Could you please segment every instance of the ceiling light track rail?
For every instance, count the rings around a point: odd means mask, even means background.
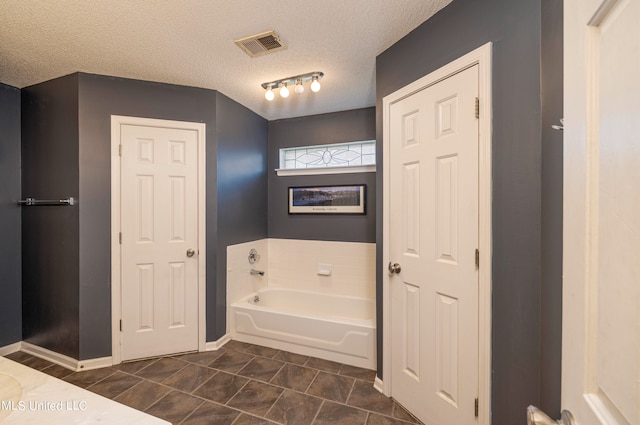
[[[294,91],[298,94],[302,94],[304,91],[303,83],[311,82],[310,87],[313,92],[318,92],[321,87],[319,80],[324,76],[323,72],[316,71],[314,72],[303,74],[269,82],[264,83],[261,85],[265,90],[265,99],[269,101],[274,100],[275,96],[273,89],[280,89],[280,93],[281,97],[286,98],[289,96],[290,92],[287,86],[295,86]]]
[[[324,74],[323,72],[313,72],[281,79],[270,82],[262,83],[261,86],[265,89],[271,88],[276,89],[282,87],[285,83],[289,86],[292,86],[299,82],[303,83],[312,82],[314,79],[319,80],[323,78]]]

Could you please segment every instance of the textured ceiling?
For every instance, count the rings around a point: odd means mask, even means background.
[[[20,88],[78,71],[90,73],[216,89],[270,120],[371,106],[375,105],[375,57],[446,5],[452,0],[326,0],[322,2],[305,0],[90,0],[0,0],[0,82]],[[316,95],[307,88],[302,95],[291,94],[288,99],[277,98],[270,103],[265,100],[261,83],[311,71],[323,71],[322,88]],[[234,40],[275,28],[288,49],[252,60],[234,44]]]

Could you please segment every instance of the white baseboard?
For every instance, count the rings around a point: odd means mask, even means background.
[[[384,394],[383,389],[383,381],[377,376],[376,375],[373,386],[378,392]]]
[[[81,371],[95,369],[110,366],[112,365],[112,357],[107,357],[85,360],[80,361],[64,355],[36,345],[23,341],[21,344],[21,350],[27,353],[59,365],[74,371]]]
[[[77,365],[78,361],[75,359],[39,346],[23,341],[21,347],[21,351],[46,360],[64,367],[71,370],[77,371]]]
[[[215,341],[206,342],[205,345],[205,351],[213,351],[217,350],[223,346],[228,342],[231,340],[231,335],[228,333],[222,337]]]
[[[22,344],[22,342],[17,342],[6,346],[0,347],[0,356],[5,356],[9,354],[11,354],[15,352],[20,351]]]
[[[84,360],[78,361],[78,370],[83,370],[83,371],[108,367],[113,365],[113,360],[111,356],[106,357]]]

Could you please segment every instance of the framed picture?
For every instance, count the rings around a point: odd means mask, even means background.
[[[366,214],[365,207],[366,185],[341,185],[339,186],[292,187],[289,188],[289,214]]]

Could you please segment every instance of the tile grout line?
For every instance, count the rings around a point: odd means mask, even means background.
[[[267,417],[269,413],[283,396],[286,390],[283,390],[278,397],[272,404],[265,414],[261,417],[263,418],[267,420],[268,420]]]
[[[246,377],[244,378],[252,379],[257,381],[266,383],[271,385],[275,385],[276,384],[271,384],[271,380],[273,380],[278,373],[282,370],[287,363],[287,362],[277,360],[279,362],[283,364],[278,368],[278,370],[268,379],[270,380],[265,380],[245,375],[240,374],[253,360],[253,359],[250,361],[236,373],[237,376]],[[276,360],[267,358],[263,357],[263,358],[276,361]]]
[[[164,384],[164,382],[180,372],[184,370],[189,366],[190,366],[190,363],[184,362],[182,362],[186,364],[184,366],[173,373],[166,377],[159,383]],[[165,358],[167,357],[162,357]]]
[[[232,349],[230,350],[241,352],[247,354],[253,355],[257,357],[261,357],[266,359],[277,360],[294,365],[316,370],[336,375],[349,377],[355,379],[363,380],[367,382],[371,382],[373,385],[373,380],[369,380],[368,378],[362,378],[343,373],[341,373],[343,366],[351,367],[364,370],[369,371],[369,369],[352,366],[340,363],[327,360],[326,361],[330,363],[338,365],[338,370],[334,372],[330,370],[324,369],[319,367],[309,366],[306,364],[310,361],[314,359],[325,360],[313,356],[299,355],[307,358],[303,364],[300,364],[284,360],[275,359],[275,357],[279,352],[283,352],[283,350],[278,350],[278,352],[271,357],[269,357],[259,354],[253,353],[244,349],[241,351],[238,349]],[[372,369],[371,372],[376,373]]]
[[[130,374],[136,375],[135,374],[143,370],[159,361],[162,357],[157,357],[159,358],[154,358],[153,361],[149,362],[150,363],[146,365],[136,371],[136,372]],[[122,362],[118,364],[120,365],[130,363],[134,363],[137,361],[133,361],[131,362]],[[145,361],[150,359],[144,359],[142,360],[137,360],[140,361]],[[114,367],[113,364],[112,367]]]
[[[310,423],[310,425],[313,425],[325,404],[327,400],[323,398],[321,403],[314,417]]]
[[[283,364],[281,366],[273,375],[266,383],[271,384],[269,385],[280,386],[272,383],[273,379],[283,370],[288,363],[289,362],[286,362],[282,361]]]
[[[228,405],[228,403],[244,389],[252,380],[253,379],[246,378],[244,379],[247,379],[247,382],[238,389],[224,404],[226,407],[241,411],[242,412],[244,412],[244,410],[240,409],[236,409]],[[239,375],[234,375],[237,376],[241,376]]]
[[[143,410],[140,410],[146,413],[150,408],[156,405],[159,401],[164,399],[169,393],[168,393],[161,396],[156,400],[153,402]]]
[[[368,425],[369,419],[371,415],[371,411],[368,411],[367,409],[366,413],[365,422],[364,420],[364,425]]]
[[[147,381],[144,379],[139,379],[141,380],[129,388],[123,391],[112,398],[112,400],[116,401],[114,400],[118,397],[119,397],[130,390],[140,385],[145,381]],[[120,403],[123,404],[125,403]],[[131,407],[130,405],[129,407]]]
[[[316,370],[314,375],[310,382],[305,389],[303,393],[306,394],[308,394],[308,390],[310,389],[313,384],[317,379],[320,373],[320,371]]]
[[[355,387],[355,385],[357,381],[357,379],[354,379],[352,383],[351,387],[347,396],[344,403],[346,405],[348,405],[349,400]]]
[[[257,417],[266,420],[266,416],[276,403],[282,396],[285,390],[290,390],[305,395],[319,399],[323,401],[328,401],[368,413],[367,414],[367,419],[372,412],[407,424],[411,423],[392,416],[362,408],[357,406],[348,405],[348,400],[354,388],[357,381],[363,381],[369,385],[370,381],[345,375],[341,375],[337,373],[309,366],[305,366],[285,361],[282,361],[283,363],[306,368],[315,371],[316,373],[310,384],[304,392],[268,382],[265,383],[284,390],[264,415],[264,417],[259,416],[241,409],[235,408],[228,405],[228,403],[252,381],[259,382],[265,382],[260,380],[215,368],[207,366],[203,366],[216,371],[216,375],[220,372],[247,379],[247,382],[234,393],[224,404],[213,401],[197,395],[193,394],[196,390],[190,393],[187,393],[160,382],[158,384],[173,391],[179,391],[198,398],[204,401],[215,403],[251,416]],[[354,380],[353,381],[349,394],[344,402],[328,399],[327,398],[313,395],[306,392],[317,378],[321,372],[336,376],[346,377]],[[157,382],[144,378],[142,379],[155,383]],[[243,352],[247,355],[252,353]],[[246,366],[245,364],[238,372]],[[258,356],[265,358],[269,358],[262,356]],[[283,365],[279,371],[285,366]],[[207,382],[214,377],[212,378],[204,382]],[[198,388],[205,384],[203,383]],[[250,359],[247,364],[251,362]],[[147,409],[151,407],[150,405]]]
[[[177,388],[172,387],[164,383],[164,380],[161,382],[156,381],[133,374],[129,373],[128,374],[139,378],[144,381],[159,385],[170,390],[170,392],[164,395],[144,409],[145,412],[153,406],[159,401],[167,396],[172,392],[178,392],[199,399],[204,402],[207,402],[219,405],[235,411],[253,416],[260,417],[244,410],[229,406],[227,403],[229,402],[252,381],[260,382],[262,381],[226,371],[196,364],[196,365],[210,369],[215,371],[215,374],[191,392],[187,392]],[[234,393],[224,404],[193,393],[208,382],[215,376],[221,372],[248,380],[247,382]],[[121,392],[118,396],[122,394],[128,390]],[[167,357],[162,357],[159,359],[166,358]],[[141,383],[137,383],[135,386]],[[280,388],[284,387],[276,386]],[[190,362],[189,362],[191,364],[195,364]],[[168,376],[165,380],[169,378]]]
[[[222,406],[229,407],[222,404],[214,401],[182,390],[160,382],[138,376],[134,374],[128,374],[135,377],[142,379],[133,386],[123,391],[111,399],[113,400],[137,386],[141,385],[143,382],[147,382],[151,384],[160,386],[169,390],[170,391],[161,396],[143,410],[141,410],[145,412],[153,406],[159,401],[163,399],[173,392],[178,392],[183,394],[189,396],[196,398],[204,402],[208,402],[217,404]],[[237,408],[232,410],[238,410]],[[198,407],[200,407],[202,403]]]
[[[130,372],[114,368],[112,373],[86,387],[87,390],[115,375],[118,372],[141,380],[128,388],[109,398],[113,400],[141,385],[143,381],[166,388],[168,392],[147,406],[143,411],[148,411],[160,401],[173,392],[179,393],[200,400],[198,406],[190,412],[179,423],[184,422],[206,403],[210,403],[224,407],[238,414],[232,423],[236,423],[242,415],[246,415],[268,421],[266,417],[282,397],[287,390],[322,401],[311,422],[315,422],[323,407],[329,402],[351,408],[365,413],[365,424],[371,419],[373,413],[408,425],[415,423],[420,424],[410,415],[414,422],[394,417],[398,404],[392,398],[393,406],[390,415],[348,404],[357,382],[361,381],[367,385],[374,385],[368,378],[358,377],[343,373],[344,364],[339,364],[336,372],[308,365],[315,357],[308,356],[303,364],[275,358],[280,353],[286,353],[281,350],[276,351],[274,355],[270,357],[260,354],[248,352],[245,347],[240,346],[226,351],[234,351],[252,356],[252,359],[248,361],[235,373],[209,366],[223,354],[217,356],[205,365],[196,362],[178,358],[174,356],[162,356],[155,359],[134,372]],[[263,417],[228,405],[227,404],[233,399],[252,381],[269,385],[282,390],[278,397],[269,408]],[[198,395],[194,394],[201,387],[218,375],[221,371],[233,376],[239,377],[248,380],[223,404]],[[343,403],[339,401],[306,393],[317,380],[321,371],[330,375],[353,379],[349,393]],[[164,384],[167,380],[185,370],[188,366],[201,367],[214,371],[213,375],[191,391],[187,391]],[[288,365],[294,367],[301,367],[316,372],[304,390],[298,390],[273,383],[273,379]],[[268,381],[264,381],[239,374],[248,364],[257,358],[262,358],[282,362],[279,368]],[[137,374],[163,359],[172,359],[177,360],[184,364],[182,367],[158,382]],[[51,364],[40,370],[41,372],[55,365]],[[74,373],[82,372],[71,372],[67,377]]]
[[[211,369],[215,371],[215,372],[212,376],[207,379],[202,383],[195,388],[190,392],[188,394],[198,397],[200,397],[194,393],[198,390],[212,379],[219,374],[220,371],[215,369]]]
[[[116,373],[115,369],[114,372],[113,372],[105,377],[91,384],[84,388],[84,389],[91,391],[90,388],[105,380]],[[66,381],[66,379],[62,379],[65,381],[73,385],[75,385],[73,383]],[[69,375],[66,377],[68,377],[73,375]],[[77,372],[75,373],[79,373],[81,372]],[[94,394],[98,394],[96,393],[94,392]]]
[[[202,402],[182,419],[178,424],[182,424],[198,410],[204,403],[204,401],[202,401]]]

